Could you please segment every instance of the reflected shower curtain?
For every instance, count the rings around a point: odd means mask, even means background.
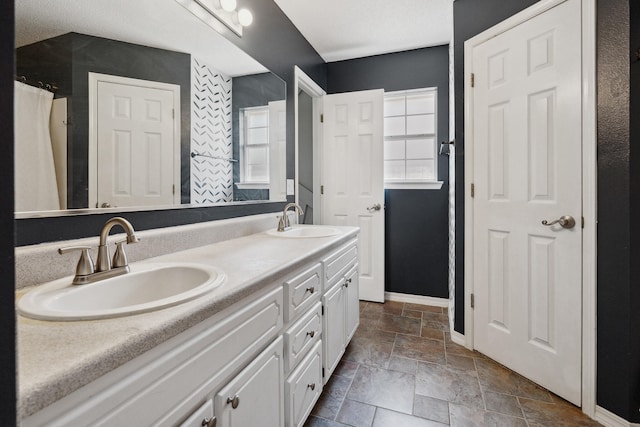
[[[54,162],[49,127],[49,121],[53,98],[53,93],[18,82],[15,82],[14,115],[15,141],[15,212],[50,210],[56,210],[60,209]]]

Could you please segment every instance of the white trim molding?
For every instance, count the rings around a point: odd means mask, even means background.
[[[466,336],[452,329],[450,332],[451,340],[455,343],[459,345],[467,347],[466,346]]]
[[[433,297],[417,295],[399,293],[391,292],[385,292],[385,301],[392,301],[425,305],[441,307],[449,307],[449,300],[446,298]]]
[[[640,427],[640,424],[636,423],[631,423],[619,416],[599,406],[596,406],[594,419],[603,425],[607,427]]]
[[[582,411],[591,418],[596,418],[596,284],[597,214],[596,112],[596,0],[580,0],[582,11],[582,113],[583,118],[582,135],[583,203],[582,207],[584,220],[582,257],[583,261],[582,275]],[[541,1],[464,42],[464,82],[465,158],[464,162],[465,186],[465,205],[464,214],[465,234],[464,239],[465,273],[464,277],[465,289],[465,335],[456,335],[456,339],[464,339],[466,348],[474,349],[474,336],[473,311],[471,307],[471,296],[474,289],[473,266],[473,200],[471,196],[471,183],[474,177],[473,160],[473,91],[470,84],[473,71],[472,53],[475,47],[569,0],[541,0]],[[597,409],[601,417],[603,412]]]
[[[442,181],[417,181],[413,182],[409,181],[396,182],[392,181],[385,181],[384,186],[385,190],[388,189],[409,189],[432,190],[437,190],[441,189],[444,182]]]

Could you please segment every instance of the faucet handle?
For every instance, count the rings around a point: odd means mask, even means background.
[[[93,261],[89,252],[91,248],[90,246],[73,246],[71,247],[66,247],[58,249],[59,254],[63,254],[74,251],[81,251],[81,255],[76,268],[76,276],[84,276],[95,273],[95,269]]]
[[[123,245],[129,241],[125,239],[116,242],[116,250],[113,257],[112,264],[112,268],[124,267],[128,265],[128,260]]]

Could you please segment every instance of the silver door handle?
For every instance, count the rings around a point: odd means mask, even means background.
[[[553,221],[549,222],[546,220],[542,220],[542,225],[549,226],[551,226],[555,224],[559,224],[561,226],[566,229],[570,229],[574,227],[576,223],[574,218],[569,215],[565,215],[561,217],[560,218]]]
[[[381,204],[378,203],[366,208],[368,212],[373,213],[371,212],[380,211],[382,207]]]

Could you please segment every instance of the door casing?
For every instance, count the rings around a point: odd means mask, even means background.
[[[595,0],[581,0],[582,10],[582,136],[582,209],[584,221],[583,232],[582,263],[582,409],[585,414],[594,419],[596,406],[596,263],[597,212],[596,115],[596,5]],[[473,49],[493,37],[509,30],[533,18],[568,0],[541,0],[541,1],[470,39],[464,42],[465,54],[464,64],[465,74],[465,164],[464,168],[465,214],[464,260],[465,266],[465,302],[464,306],[465,320],[465,343],[467,348],[473,349],[474,318],[471,300],[474,290],[473,265],[473,232],[474,216],[471,189],[474,175],[473,164],[474,156],[473,131],[473,90],[471,84],[473,69]]]

